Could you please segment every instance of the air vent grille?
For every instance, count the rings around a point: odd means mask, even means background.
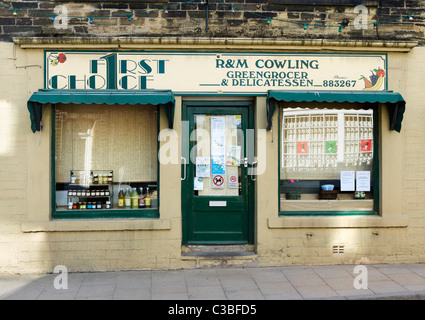
[[[344,245],[333,245],[332,249],[332,253],[335,254],[343,254],[344,252]]]

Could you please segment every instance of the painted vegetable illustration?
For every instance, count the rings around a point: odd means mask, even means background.
[[[55,66],[59,64],[57,63],[65,63],[67,59],[65,53],[60,53],[57,55],[50,54],[48,58],[49,59],[52,66]]]
[[[365,88],[362,90],[374,91],[378,90],[381,88],[383,81],[384,76],[385,78],[385,71],[382,68],[371,70],[371,74],[368,79],[364,76],[361,77],[360,80],[364,80],[365,84]]]
[[[365,88],[369,88],[373,86],[371,81],[370,81],[364,76],[363,75],[360,79],[360,80],[364,80],[365,84]]]
[[[58,56],[58,60],[60,63],[64,63],[66,60],[66,55],[64,53],[60,53]]]

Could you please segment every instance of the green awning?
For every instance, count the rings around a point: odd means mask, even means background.
[[[272,125],[272,117],[276,107],[276,102],[282,101],[287,102],[326,102],[330,103],[335,102],[360,103],[381,103],[386,104],[389,109],[390,119],[390,130],[401,131],[401,124],[405,110],[405,102],[400,94],[390,91],[285,91],[269,90],[267,98],[267,130],[270,130]]]
[[[175,100],[173,93],[169,90],[57,90],[41,89],[32,95],[28,101],[27,106],[30,113],[31,128],[34,133],[41,130],[42,117],[41,108],[42,104],[95,104],[129,104],[133,105],[137,104],[144,105],[163,105],[167,115],[168,119],[169,128],[173,128]]]

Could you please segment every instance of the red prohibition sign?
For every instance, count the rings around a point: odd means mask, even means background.
[[[213,180],[214,185],[219,186],[221,186],[224,182],[224,178],[220,175],[216,175]]]
[[[237,179],[236,176],[231,176],[230,179],[231,182],[236,182]]]

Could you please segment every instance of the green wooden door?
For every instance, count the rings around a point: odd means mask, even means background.
[[[251,104],[247,103],[185,103],[183,109],[184,120],[188,126],[188,135],[181,144],[186,144],[188,152],[182,159],[182,201],[183,223],[183,244],[212,244],[253,243],[253,226],[254,176],[250,175],[253,155],[253,139],[247,139],[248,131],[253,129],[252,112]]]

